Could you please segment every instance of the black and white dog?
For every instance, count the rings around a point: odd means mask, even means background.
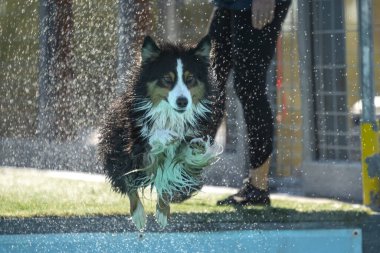
[[[159,46],[149,36],[144,39],[141,54],[141,64],[136,71],[134,79],[129,81],[126,93],[113,104],[106,119],[105,123],[100,132],[99,153],[106,173],[114,189],[120,193],[128,195],[130,202],[130,212],[134,223],[139,230],[143,229],[146,223],[146,218],[143,206],[139,198],[138,189],[150,186],[155,187],[157,194],[156,218],[161,227],[166,227],[170,209],[169,204],[175,192],[189,193],[197,189],[201,182],[201,174],[204,167],[215,161],[221,150],[215,144],[211,145],[209,134],[212,123],[212,95],[213,88],[210,76],[209,56],[211,47],[210,39],[206,36],[194,47],[165,43]]]

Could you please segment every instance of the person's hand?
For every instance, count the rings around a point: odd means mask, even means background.
[[[266,25],[272,22],[272,21],[274,17],[275,4],[275,0],[252,0],[252,23],[253,27],[257,29],[261,29]]]

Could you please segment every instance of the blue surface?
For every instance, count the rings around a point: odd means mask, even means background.
[[[53,234],[11,235],[4,235],[0,236],[0,252],[97,252],[150,252],[154,253],[159,252],[229,252],[257,252],[306,253],[341,253],[357,253],[362,252],[362,235],[360,229],[336,229],[332,230],[254,230],[207,232],[181,233],[144,233],[142,239],[139,238],[139,233],[120,233],[116,234],[106,233]]]

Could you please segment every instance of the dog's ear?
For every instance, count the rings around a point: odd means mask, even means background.
[[[207,61],[209,60],[211,47],[211,40],[209,36],[207,34],[206,36],[202,38],[195,48],[194,50],[194,54],[203,58]]]
[[[160,49],[159,48],[154,41],[150,36],[146,36],[143,42],[142,48],[141,51],[142,62],[145,63],[153,60],[158,57],[160,53]]]

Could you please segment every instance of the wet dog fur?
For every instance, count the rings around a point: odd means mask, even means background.
[[[100,140],[98,147],[100,158],[106,174],[114,190],[128,196],[130,201],[130,212],[134,223],[140,231],[146,226],[146,216],[138,191],[149,186],[155,188],[157,193],[156,218],[161,227],[166,227],[170,211],[170,202],[175,192],[182,192],[189,193],[198,189],[201,182],[202,169],[214,161],[220,151],[210,139],[210,132],[215,132],[215,120],[212,119],[213,87],[209,64],[211,44],[209,37],[205,37],[194,47],[178,44],[164,43],[157,45],[151,37],[147,36],[143,43],[141,51],[141,64],[134,70],[135,76],[128,82],[126,92],[112,104],[104,123],[100,131]]]

